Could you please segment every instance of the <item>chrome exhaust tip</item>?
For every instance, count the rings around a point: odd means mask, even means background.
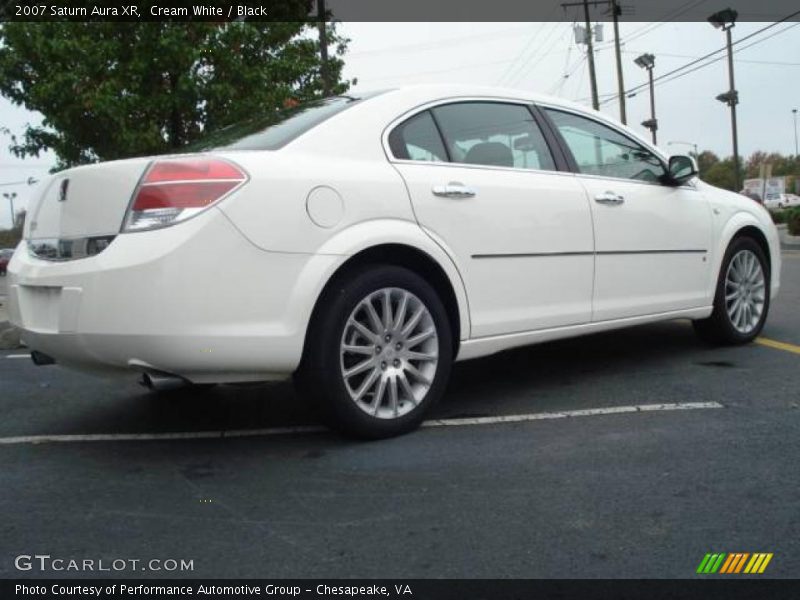
[[[164,373],[152,373],[144,372],[139,382],[143,386],[152,391],[167,391],[181,388],[187,386],[187,381],[180,377]]]
[[[55,364],[56,360],[52,357],[41,352],[34,350],[30,354],[33,363],[38,366],[43,366]]]

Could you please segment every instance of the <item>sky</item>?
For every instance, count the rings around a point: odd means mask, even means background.
[[[345,59],[344,77],[358,80],[354,90],[384,89],[415,83],[468,83],[509,87],[544,93],[591,105],[588,71],[584,46],[576,46],[571,23],[357,23],[339,23],[340,31],[351,39]],[[781,23],[735,46],[735,77],[741,103],[737,106],[740,154],[747,156],[758,150],[788,154],[796,152],[792,109],[800,107],[800,22]],[[730,109],[714,98],[728,89],[727,62],[722,60],[673,80],[655,83],[656,114],[659,121],[658,144],[667,154],[686,153],[692,146],[668,142],[687,142],[725,157],[731,153]],[[672,22],[650,23],[620,23],[625,89],[647,82],[647,73],[632,62],[641,53],[654,53],[656,77],[724,46],[724,34],[705,22],[688,23]],[[3,185],[45,176],[56,160],[49,153],[25,160],[18,159],[9,152],[10,137],[0,134],[0,228],[10,225],[9,203],[1,194],[16,193],[15,209],[26,208],[31,189],[26,185]],[[612,24],[602,23],[604,41],[597,44],[595,56],[600,101],[617,90]],[[41,117],[0,97],[0,124],[21,135],[26,123],[40,123]],[[638,124],[649,117],[649,96],[646,87],[627,100],[628,125],[649,138],[649,132]],[[734,41],[766,27],[769,23],[738,23],[733,30]],[[600,106],[600,111],[618,119],[618,100],[613,98]]]

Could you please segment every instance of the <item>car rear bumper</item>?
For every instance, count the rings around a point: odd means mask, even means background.
[[[219,210],[213,209],[187,222],[159,230],[119,235],[107,249],[95,256],[74,261],[54,262],[36,259],[21,246],[9,265],[9,312],[12,323],[22,330],[22,339],[30,348],[54,357],[58,363],[91,371],[156,371],[176,375],[194,382],[225,382],[275,379],[290,375],[299,365],[307,323],[322,274],[334,268],[340,257],[268,252],[251,245]]]

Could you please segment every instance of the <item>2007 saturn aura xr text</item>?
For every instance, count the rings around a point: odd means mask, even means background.
[[[196,384],[275,380],[294,376],[302,393],[311,398],[331,424],[358,437],[385,437],[413,429],[444,391],[453,363],[528,344],[660,320],[688,318],[705,340],[726,344],[747,343],[759,334],[779,285],[780,257],[777,231],[765,209],[748,198],[703,184],[691,156],[666,156],[631,131],[599,113],[555,99],[512,90],[436,84],[329,98],[271,113],[213,133],[183,154],[122,160],[63,170],[42,183],[30,208],[23,240],[8,266],[11,319],[38,360],[90,370],[127,371]]]

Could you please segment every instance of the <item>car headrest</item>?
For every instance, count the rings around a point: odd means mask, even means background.
[[[475,145],[469,150],[464,159],[464,162],[470,164],[481,164],[494,166],[513,167],[514,163],[512,151],[507,145],[499,142],[484,142]]]

